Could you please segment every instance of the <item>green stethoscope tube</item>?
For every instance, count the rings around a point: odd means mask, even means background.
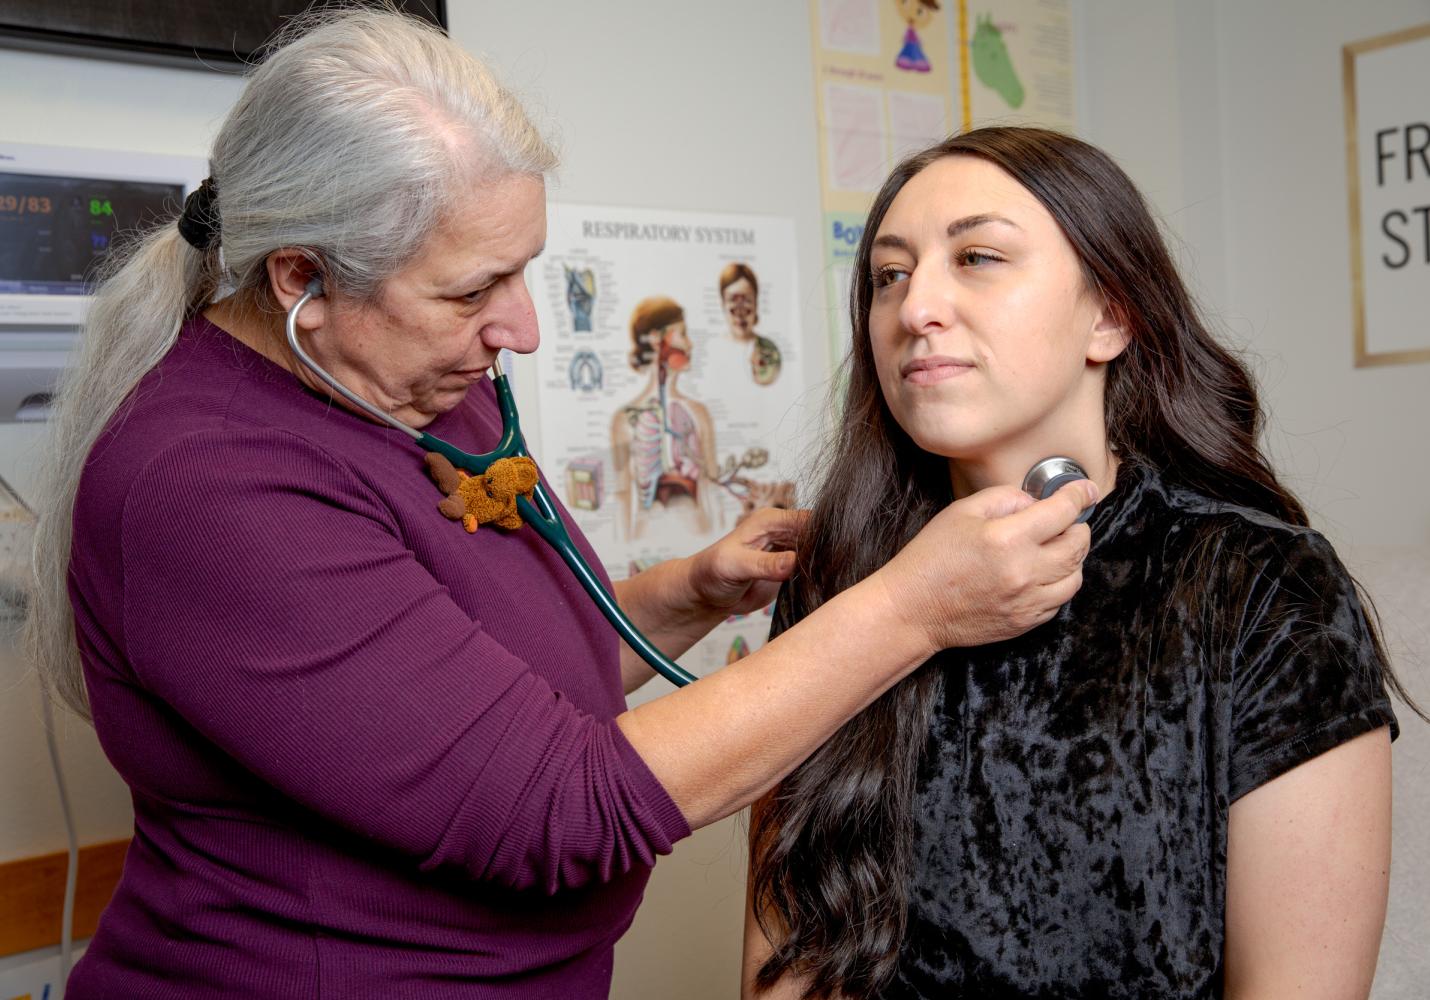
[[[494,450],[478,455],[470,454],[441,439],[411,427],[348,390],[303,350],[297,338],[296,316],[304,305],[322,294],[321,282],[314,278],[303,295],[287,313],[286,328],[288,344],[303,365],[338,394],[374,418],[409,435],[421,449],[441,453],[457,467],[475,475],[483,474],[494,461],[511,457],[531,457],[526,449],[513,396],[499,361],[494,362],[490,374],[494,382],[502,418],[503,436]],[[519,496],[516,502],[523,520],[559,554],[589,596],[620,636],[654,670],[678,687],[691,683],[697,678],[667,657],[646,638],[619,607],[574,543],[540,478],[533,492],[534,504]]]

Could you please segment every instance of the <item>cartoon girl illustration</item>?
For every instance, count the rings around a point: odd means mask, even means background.
[[[617,494],[623,514],[620,520],[627,540],[640,538],[654,517],[672,515],[680,520],[684,528],[703,535],[718,526],[719,510],[707,479],[716,465],[714,427],[705,405],[677,390],[680,375],[689,369],[693,352],[682,307],[671,298],[655,297],[642,300],[632,312],[630,327],[632,346],[628,361],[637,372],[650,371],[650,380],[642,392],[613,415],[611,429],[613,464],[617,474]]]
[[[908,26],[903,39],[903,45],[896,59],[895,67],[907,71],[925,73],[930,72],[931,66],[923,50],[918,31],[928,26],[934,15],[940,8],[939,0],[894,0],[899,13]]]

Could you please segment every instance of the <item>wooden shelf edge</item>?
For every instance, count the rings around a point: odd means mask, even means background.
[[[67,851],[0,863],[0,957],[60,944],[64,892],[67,866]],[[111,898],[118,882],[129,843],[128,838],[80,848],[73,930],[74,940],[90,937],[96,928],[100,914]]]

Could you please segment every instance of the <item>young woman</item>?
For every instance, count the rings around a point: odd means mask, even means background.
[[[957,136],[902,163],[878,194],[857,256],[851,300],[854,336],[844,419],[795,570],[777,608],[775,631],[789,627],[878,567],[946,503],[994,484],[1019,484],[1033,463],[1055,454],[1075,458],[1100,488],[1082,589],[1050,622],[1007,642],[944,650],[849,723],[755,807],[745,973],[747,997],[1352,997],[1368,993],[1385,912],[1389,853],[1390,743],[1396,724],[1384,688],[1397,686],[1347,573],[1257,448],[1261,412],[1247,371],[1208,335],[1137,190],[1105,154],[1071,137],[1040,130],[996,127]]]

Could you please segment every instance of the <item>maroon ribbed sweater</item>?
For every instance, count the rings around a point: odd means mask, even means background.
[[[70,587],[95,723],[103,748],[134,793],[135,833],[116,895],[71,980],[69,998],[372,998],[606,997],[614,942],[629,924],[655,858],[690,831],[682,815],[611,720],[623,709],[616,637],[556,555],[529,530],[467,533],[436,511],[440,495],[423,470],[420,451],[406,436],[356,417],[301,387],[294,377],[203,320],[195,320],[88,457],[76,508]],[[484,381],[428,430],[472,451],[490,449],[501,429],[491,385]]]

